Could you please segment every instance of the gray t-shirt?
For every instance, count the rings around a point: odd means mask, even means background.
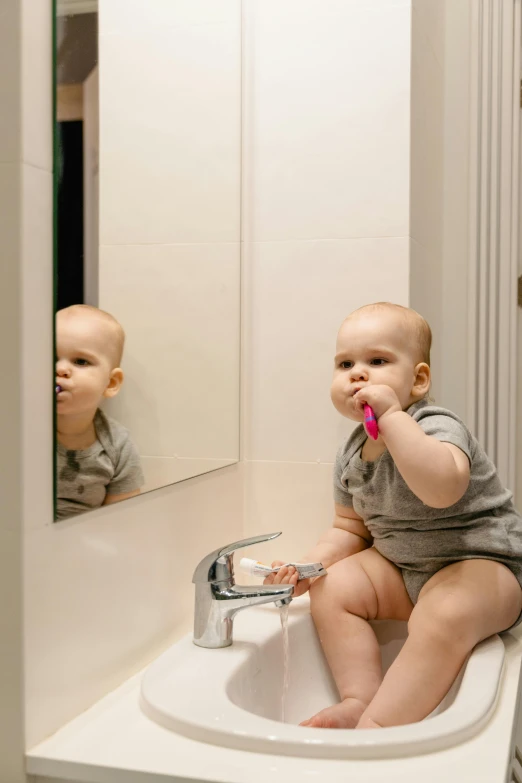
[[[477,557],[497,560],[506,564],[517,574],[521,574],[522,552],[522,519],[514,507],[511,493],[503,487],[494,465],[458,416],[448,410],[420,400],[405,411],[416,421],[425,433],[441,441],[454,444],[466,454],[470,463],[470,479],[468,488],[460,500],[447,508],[433,508],[424,504],[409,488],[399,472],[389,452],[385,452],[373,462],[362,461],[361,452],[366,436],[363,425],[358,426],[338,452],[334,472],[334,497],[337,504],[353,508],[363,519],[374,540],[374,545],[382,555],[404,569],[432,573],[448,562]]]
[[[128,431],[121,425],[98,410],[95,415],[94,422],[97,438],[94,444],[84,450],[68,450],[60,444],[57,445],[57,504],[56,519],[61,520],[100,507],[104,501],[106,494],[122,494],[139,489],[145,482],[137,450],[130,438]]]

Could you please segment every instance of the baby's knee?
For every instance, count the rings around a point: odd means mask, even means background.
[[[335,564],[329,568],[327,576],[317,579],[310,588],[311,611],[314,616],[339,609],[367,619],[373,619],[377,610],[375,594],[371,581],[360,565],[348,558]]]
[[[434,590],[416,605],[410,617],[408,626],[410,634],[421,635],[432,641],[471,649],[477,641],[477,619],[475,615],[475,608],[472,601],[468,601],[462,591],[449,592],[443,595]]]

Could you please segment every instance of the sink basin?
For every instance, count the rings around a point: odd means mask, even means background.
[[[297,724],[322,708],[338,701],[339,697],[320,647],[306,596],[291,602],[289,616],[290,663],[288,691],[285,703],[285,722],[281,722],[283,682],[283,648],[279,612],[273,605],[248,609],[236,615],[233,646],[214,650],[195,647],[189,634],[163,653],[146,671],[141,684],[141,708],[147,716],[168,729],[203,742],[254,752],[323,758],[380,758],[417,755],[457,744],[473,736],[485,725],[496,705],[504,660],[504,644],[498,636],[490,637],[475,648],[447,696],[428,718],[419,723],[377,730],[330,730],[301,727]],[[406,624],[393,620],[372,623],[380,643],[384,669],[388,668],[406,639]]]

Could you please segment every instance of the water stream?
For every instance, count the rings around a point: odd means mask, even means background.
[[[289,663],[289,644],[288,625],[289,605],[280,606],[280,618],[282,630],[283,640],[283,687],[281,705],[281,721],[285,723],[285,710],[288,687]]]

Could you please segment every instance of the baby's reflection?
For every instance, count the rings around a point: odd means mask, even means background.
[[[125,428],[102,412],[98,407],[104,398],[113,398],[120,390],[124,377],[120,367],[125,337],[122,327],[114,317],[104,311],[88,305],[75,305],[58,311],[56,321],[57,474],[57,520],[63,519],[137,495],[144,481],[139,455]]]

